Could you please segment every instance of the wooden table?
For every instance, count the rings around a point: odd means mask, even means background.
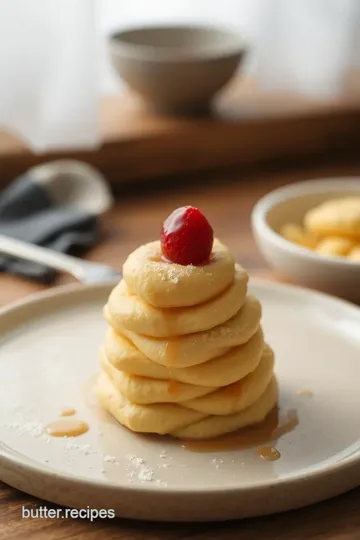
[[[217,236],[227,243],[238,259],[249,271],[251,276],[274,279],[255,247],[251,236],[249,218],[252,206],[263,194],[277,186],[307,178],[341,175],[360,175],[360,159],[329,165],[320,164],[305,168],[289,171],[223,173],[204,182],[187,182],[180,185],[168,180],[164,189],[140,194],[140,185],[136,187],[136,193],[122,193],[115,206],[103,220],[104,241],[89,254],[89,259],[103,261],[120,268],[126,255],[140,243],[158,237],[161,221],[174,207],[186,204],[192,204],[201,208],[208,217],[214,228]],[[324,503],[300,510],[264,518],[218,524],[190,524],[178,525],[139,523],[122,520],[101,520],[91,523],[83,520],[21,519],[21,508],[23,504],[32,509],[36,505],[47,504],[1,484],[0,489],[0,537],[9,540],[52,538],[57,539],[109,540],[117,538],[122,539],[177,540],[194,537],[199,540],[223,539],[260,540],[264,538],[298,540],[303,539],[352,540],[360,539],[360,489]],[[13,277],[2,275],[0,279],[0,302],[4,304],[41,289],[42,287]],[[59,283],[66,283],[70,278],[64,276],[59,279]]]

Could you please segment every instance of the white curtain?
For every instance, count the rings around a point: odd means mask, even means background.
[[[94,6],[92,0],[0,0],[0,126],[10,130],[19,136],[35,150],[40,151],[47,149],[73,147],[91,147],[98,142],[98,119],[99,85],[98,71],[99,65]]]
[[[360,68],[360,0],[76,0],[0,0],[0,128],[10,130],[20,137],[36,152],[52,149],[89,148],[99,145],[98,111],[101,94],[117,92],[122,88],[107,60],[105,38],[111,31],[136,25],[183,22],[196,23],[213,23],[234,28],[245,35],[252,47],[245,69],[256,77],[261,86],[272,89],[285,89],[319,97],[337,96],[348,88],[349,74]]]

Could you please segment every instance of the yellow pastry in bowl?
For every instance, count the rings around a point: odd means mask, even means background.
[[[343,237],[330,236],[320,240],[316,248],[316,252],[323,255],[330,256],[341,256],[343,257],[348,255],[354,246],[354,243],[351,239]]]
[[[328,257],[347,257],[352,261],[360,261],[357,246],[360,242],[360,196],[347,196],[349,197],[330,199],[312,208],[306,212],[303,220],[303,224],[291,223],[287,223],[280,228],[280,234],[286,239],[303,247],[313,250],[320,255]]]
[[[305,227],[310,231],[320,236],[324,237],[331,236],[351,238],[360,240],[360,197],[353,196],[339,199],[334,199],[327,201],[316,207],[308,211],[305,216],[304,221]]]
[[[292,223],[288,223],[283,226],[280,231],[281,235],[288,240],[295,243],[305,247],[311,248],[315,248],[317,243],[316,236],[297,224]]]

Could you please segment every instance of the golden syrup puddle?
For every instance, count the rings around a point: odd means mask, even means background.
[[[260,457],[266,461],[275,461],[279,459],[280,459],[281,455],[279,451],[275,448],[270,446],[265,446],[258,449],[258,453]]]
[[[298,415],[296,410],[290,410],[281,412],[276,408],[273,409],[262,423],[239,430],[236,432],[213,439],[207,440],[184,440],[182,446],[186,449],[196,452],[206,452],[229,451],[252,448],[265,445],[271,442],[277,441],[281,437],[295,429],[299,422]]]
[[[46,433],[51,436],[56,437],[73,437],[81,435],[87,432],[89,428],[88,424],[84,421],[73,418],[61,418],[63,419],[56,420],[47,425],[45,429]]]
[[[76,410],[73,408],[64,408],[60,410],[59,415],[59,416],[63,417],[67,417],[72,416],[76,414]]]

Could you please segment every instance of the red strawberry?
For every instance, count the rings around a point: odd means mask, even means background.
[[[208,262],[212,249],[214,236],[212,227],[199,209],[191,206],[186,206],[177,209],[172,212],[164,222],[161,232],[161,241],[162,253],[169,261],[183,265],[202,265]]]

